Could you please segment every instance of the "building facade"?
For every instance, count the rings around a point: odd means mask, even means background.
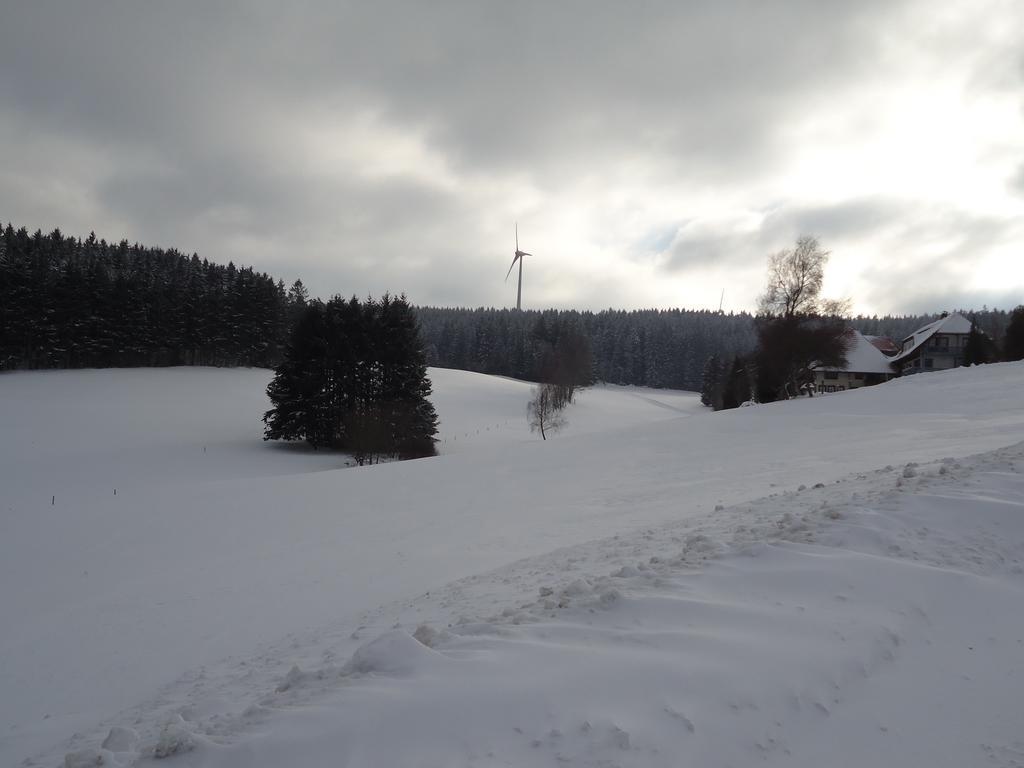
[[[890,358],[885,355],[872,340],[855,330],[848,331],[847,364],[844,368],[832,367],[820,367],[814,369],[814,391],[822,394],[843,391],[881,383],[893,377],[895,373],[890,363]]]
[[[952,369],[963,364],[963,354],[972,325],[971,321],[958,313],[954,313],[945,316],[923,327],[904,339],[900,353],[893,358],[891,362],[901,375],[909,375],[926,371]]]

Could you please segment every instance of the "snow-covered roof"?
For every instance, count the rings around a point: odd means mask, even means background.
[[[818,370],[827,371],[845,371],[853,373],[892,373],[890,362],[891,358],[887,357],[862,334],[854,329],[847,332],[850,343],[846,353],[847,363],[846,367],[835,367],[823,366]]]
[[[892,362],[897,362],[907,357],[915,351],[934,334],[939,332],[953,334],[966,334],[970,332],[972,325],[971,321],[958,313],[952,313],[924,326],[905,338],[903,344],[903,351],[892,359]]]
[[[887,336],[864,335],[870,343],[888,356],[897,354],[901,349],[900,345],[891,338]]]

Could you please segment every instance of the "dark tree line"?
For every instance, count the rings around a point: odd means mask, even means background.
[[[738,355],[732,358],[731,362],[726,362],[717,354],[712,356],[707,360],[704,370],[700,390],[702,404],[717,410],[737,408],[755,397],[756,368],[751,356]]]
[[[730,367],[734,358],[749,356],[758,345],[759,328],[755,316],[747,313],[721,313],[704,310],[605,310],[597,312],[566,310],[522,311],[488,308],[446,308],[420,307],[415,310],[420,319],[429,365],[467,370],[540,382],[545,380],[545,361],[562,328],[574,328],[588,341],[592,362],[592,381],[700,391],[706,362],[713,354]],[[935,315],[882,316],[854,316],[848,324],[866,334],[892,337],[897,343],[918,328],[939,316]],[[1000,338],[1008,320],[1006,312],[985,310],[974,313],[981,328],[992,338]]]
[[[327,302],[311,301],[300,315],[288,342],[284,357],[267,391],[273,406],[265,415],[265,439],[304,440],[315,447],[327,447],[351,452],[359,464],[374,463],[383,458],[412,458],[433,455],[437,418],[429,397],[431,391],[416,318],[405,297],[396,298],[385,295],[379,301],[335,298]]]
[[[1012,361],[1024,360],[1024,305],[1020,305],[1013,310],[1008,319],[1003,340],[1003,360]]]
[[[520,311],[488,308],[473,309],[420,307],[417,311],[423,332],[429,364],[541,382],[552,380],[548,374],[552,354],[568,333],[577,349],[575,370],[580,370],[589,356],[589,375],[581,375],[580,385],[595,381],[666,388],[698,389],[706,357],[718,351],[728,354],[750,351],[755,342],[752,316],[745,314],[721,314],[709,311],[655,310],[583,312],[572,310]]]
[[[125,240],[114,244],[91,235],[84,240],[64,236],[58,229],[47,235],[6,226],[0,237],[0,369],[197,365],[270,367],[279,362],[292,317],[305,299],[301,282],[286,292],[284,284],[248,267],[222,266],[177,251],[131,245]]]
[[[175,251],[64,235],[58,230],[46,235],[6,226],[0,237],[0,369],[186,365],[249,366],[273,367],[280,363],[289,331],[308,301],[300,281],[287,290],[282,282],[248,268],[220,265]],[[514,311],[505,309],[420,307],[414,310],[420,322],[428,364],[538,381],[569,380],[572,386],[598,382],[700,390],[707,361],[713,354],[731,368],[736,357],[749,355],[759,343],[754,315],[695,310]],[[896,342],[939,315],[853,317],[849,325],[867,334],[891,336]],[[1006,311],[984,309],[976,312],[963,311],[1001,348],[1012,318]]]

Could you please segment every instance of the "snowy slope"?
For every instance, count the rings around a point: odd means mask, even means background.
[[[434,596],[461,589],[444,585],[561,548],[619,535],[641,556],[648,527],[697,525],[715,510],[802,484],[827,483],[889,463],[894,465],[990,450],[1024,440],[1023,366],[1003,365],[917,377],[838,396],[679,419],[678,411],[694,413],[693,396],[606,390],[585,393],[569,413],[570,431],[545,444],[529,436],[522,424],[526,385],[453,372],[432,371],[447,455],[423,461],[330,471],[338,457],[261,444],[258,429],[266,372],[197,370],[22,373],[0,378],[0,455],[5,493],[0,548],[0,615],[12,617],[0,634],[0,763],[100,745],[96,723],[133,725],[147,739],[155,726],[182,714],[191,719],[168,730],[211,739],[222,722],[225,749],[199,749],[189,760],[241,763],[255,755],[261,705],[244,716],[254,697],[273,694],[294,662],[308,670],[311,657],[341,666],[358,644],[387,629],[407,609],[443,627],[447,622]],[[488,580],[482,603],[537,601],[537,581],[506,576]],[[287,752],[292,731],[269,712],[274,737]],[[399,633],[392,641],[416,658],[419,652]],[[734,630],[711,625],[706,630],[720,642]],[[451,725],[438,750],[458,763],[450,749]],[[486,381],[496,385],[493,397],[479,394]],[[343,695],[332,680],[323,696]],[[83,737],[51,746],[77,729]],[[369,683],[387,699],[388,684]],[[318,727],[305,719],[296,728]]]
[[[333,637],[295,666],[258,686],[220,680],[194,686],[160,727],[135,737],[132,755],[147,756],[146,745],[190,751],[187,764],[210,767],[472,765],[741,766],[1017,766],[1024,753],[1021,730],[1024,693],[1024,443],[991,454],[860,474],[824,488],[782,494],[666,526],[573,547],[457,583],[381,614],[352,638]],[[210,716],[202,704],[229,695],[235,710]]]
[[[517,380],[457,370],[433,368],[429,371],[434,390],[432,400],[440,418],[438,450],[443,454],[462,452],[505,442],[536,441],[537,436],[531,434],[526,419],[526,405],[532,396],[533,384]],[[690,415],[703,412],[697,393],[670,390],[600,385],[586,390],[578,396],[565,429],[551,437],[589,434],[654,422],[681,415]]]
[[[443,582],[504,561],[507,552],[499,539],[477,553],[465,554],[474,544],[451,534],[448,527],[477,504],[464,497],[448,517],[426,512],[417,500],[438,495],[460,475],[457,468],[442,469],[437,490],[431,487],[441,458],[392,484],[387,466],[329,472],[345,465],[345,457],[261,440],[268,370],[174,368],[20,373],[0,375],[0,486],[4,489],[0,534],[0,616],[14,617],[0,626],[0,765],[6,765],[149,695],[191,668],[237,653],[248,653],[288,631],[322,624],[325,604],[346,616],[417,589],[421,582]],[[526,383],[459,371],[430,369],[440,421],[440,449],[447,454],[539,442],[526,426],[525,407],[532,387]],[[622,425],[662,420],[702,410],[694,393],[608,387],[581,394],[564,435],[597,433]],[[304,495],[312,472],[325,474],[312,497]],[[486,489],[478,484],[471,493],[484,497]]]

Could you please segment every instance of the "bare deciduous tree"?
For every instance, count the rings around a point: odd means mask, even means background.
[[[848,311],[848,302],[841,300],[823,300],[820,296],[823,284],[824,270],[831,252],[822,249],[816,237],[804,235],[798,238],[795,248],[783,250],[769,256],[766,292],[759,299],[759,309],[763,315],[787,318],[802,316],[842,316]]]
[[[527,405],[527,414],[531,432],[539,430],[544,440],[548,431],[556,431],[564,426],[566,422],[562,407],[557,385],[549,384],[541,384],[533,388],[533,397]]]
[[[830,254],[822,248],[814,236],[801,236],[794,247],[769,256],[767,287],[759,302],[757,367],[758,395],[761,401],[792,397],[805,390],[813,378],[813,371],[816,366],[845,366],[849,339],[844,318],[848,311],[849,301],[823,300],[820,295],[823,286],[824,270]]]

